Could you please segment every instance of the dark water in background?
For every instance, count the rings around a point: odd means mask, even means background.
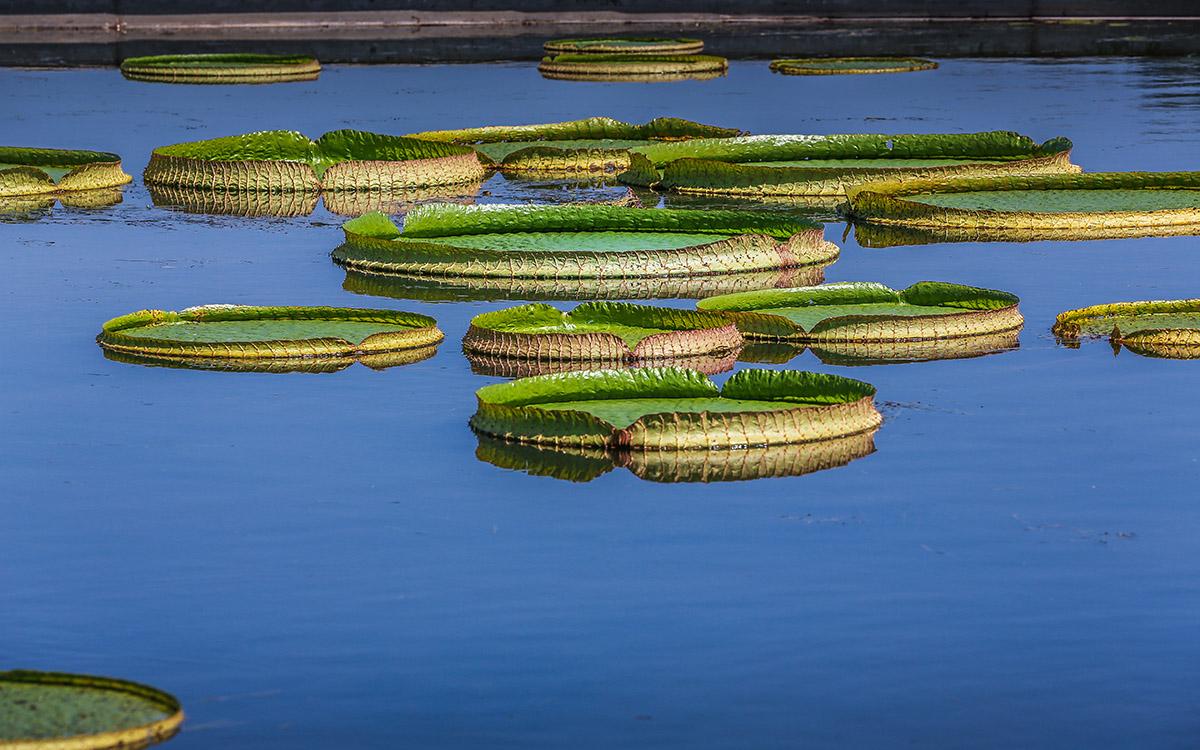
[[[1047,329],[1059,310],[1113,300],[1200,296],[1200,238],[1173,238],[1064,243],[950,245],[864,250],[832,223],[827,234],[844,248],[829,280],[877,280],[896,286],[931,278],[1015,291],[1028,321],[1017,351],[969,360],[848,368],[824,365],[806,353],[789,366],[847,374],[875,383],[886,418],[872,456],[805,477],[722,484],[659,485],[618,469],[585,485],[529,476],[478,462],[468,420],[477,386],[497,380],[472,375],[457,345],[471,316],[509,302],[437,304],[351,295],[327,253],[339,242],[341,219],[322,210],[301,220],[193,216],[152,207],[138,178],[116,208],[91,212],[59,208],[37,222],[0,224],[0,337],[5,349],[0,384],[0,665],[121,675],[178,693],[190,718],[171,748],[446,747],[1195,747],[1200,741],[1200,591],[1196,363],[1117,356],[1101,341],[1074,351],[1056,346]],[[949,61],[937,72],[886,76],[787,78],[769,75],[765,63],[735,63],[727,79],[664,85],[544,82],[530,65],[327,68],[318,82],[260,87],[185,87],[125,82],[115,70],[0,70],[0,143],[114,150],[137,177],[155,145],[268,128],[298,128],[313,136],[341,126],[396,133],[443,127],[550,121],[601,114],[637,121],[668,114],[760,132],[956,132],[1001,128],[1076,141],[1075,161],[1088,169],[1200,169],[1200,62],[1183,60]],[[138,308],[212,303],[374,305],[434,314],[448,337],[435,359],[378,373],[359,366],[327,376],[216,373],[132,366],[107,361],[92,340],[103,320]],[[559,198],[492,179],[490,200]]]

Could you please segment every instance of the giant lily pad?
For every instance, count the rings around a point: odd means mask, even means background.
[[[539,65],[539,72],[547,79],[583,81],[636,82],[670,81],[691,79],[702,80],[724,76],[728,67],[726,58],[700,54],[650,55],[610,54],[559,54],[545,57]]]
[[[1052,330],[1059,340],[1076,347],[1082,338],[1107,335],[1116,350],[1121,346],[1139,354],[1161,358],[1200,359],[1200,299],[1129,302],[1103,304],[1067,311],[1058,315]]]
[[[597,302],[581,304],[569,313],[545,304],[532,304],[478,315],[472,320],[462,344],[476,371],[528,375],[582,369],[601,369],[626,366],[675,365],[711,372],[731,369],[743,340],[735,325],[724,315],[624,303]]]
[[[946,239],[1001,240],[1078,239],[1200,233],[1200,172],[1119,172],[998,178],[969,178],[941,181],[877,182],[849,190],[851,216],[867,224],[895,225],[926,230]]]
[[[776,213],[650,209],[596,205],[535,206],[477,206],[434,205],[417,208],[407,215],[403,232],[383,214],[368,214],[343,225],[346,242],[332,253],[336,262],[359,272],[440,277],[511,279],[605,279],[700,276],[829,264],[837,257],[838,248],[823,239],[822,226],[805,219]]]
[[[874,388],[866,383],[837,376],[797,371],[747,370],[736,373],[719,388],[699,372],[674,368],[637,368],[538,376],[484,387],[477,391],[478,408],[470,424],[479,433],[517,442],[574,448],[700,450],[808,442],[843,437],[877,429],[881,419],[873,404]]]
[[[703,41],[698,39],[678,38],[627,37],[623,38],[578,38],[549,40],[543,46],[545,52],[550,55],[569,53],[643,55],[648,54],[693,54],[701,52],[704,47]]]
[[[667,448],[648,450],[548,447],[536,444],[520,443],[479,435],[476,456],[481,460],[501,468],[576,482],[590,481],[618,467],[626,468],[643,480],[665,483],[744,481],[763,478],[798,476],[843,465],[874,452],[874,429],[857,434],[814,442],[746,447],[732,450],[675,450]]]
[[[78,191],[93,191],[113,188],[129,183],[132,177],[123,171],[118,154],[92,151],[15,147],[0,147],[0,199],[12,197],[44,195],[62,195]]]
[[[1018,331],[1024,325],[1016,296],[1000,291],[940,282],[919,282],[899,291],[874,282],[844,282],[804,288],[753,291],[708,298],[698,301],[699,309],[727,314],[747,339],[811,343],[874,343],[889,344],[950,340]]]
[[[494,126],[457,130],[429,131],[413,134],[412,138],[469,145],[476,149],[488,163],[503,172],[569,173],[622,171],[629,166],[629,149],[657,142],[685,140],[695,138],[723,138],[743,135],[742,131],[697,123],[676,118],[657,118],[639,126],[606,117],[594,117],[581,120],[525,126]]]
[[[983,176],[1023,175],[1080,171],[1070,163],[1071,141],[1059,137],[1039,145],[1031,139],[1012,132],[1000,131],[968,134],[894,135],[879,134],[811,135],[772,135],[717,139],[697,139],[680,143],[651,144],[632,149],[630,168],[618,178],[627,184],[681,192],[760,196],[823,196],[834,202],[844,201],[847,188],[866,182],[888,179],[899,181],[936,178],[941,179],[962,175]]]
[[[319,307],[269,307],[210,305],[175,312],[144,310],[107,321],[96,341],[117,359],[149,364],[175,364],[194,368],[263,371],[333,371],[359,360],[376,368],[427,358],[444,336],[431,317],[391,310]]]
[[[795,58],[774,60],[769,66],[772,71],[787,75],[819,75],[892,73],[931,70],[939,67],[936,62],[918,58],[872,57],[842,57],[840,58]]]
[[[328,132],[315,142],[295,131],[266,131],[155,148],[143,176],[148,185],[199,188],[230,192],[385,191],[479,182],[486,174],[475,151],[465,146],[348,130]]]
[[[321,70],[319,62],[313,57],[293,55],[244,54],[180,54],[134,57],[125,59],[119,67],[126,79],[155,82],[209,84],[266,83],[316,80]]]
[[[104,677],[48,672],[15,670],[0,672],[0,747],[16,750],[108,750],[140,748],[168,739],[176,733],[184,718],[179,702],[175,697],[152,687],[132,682]]]

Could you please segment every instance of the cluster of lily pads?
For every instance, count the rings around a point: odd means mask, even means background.
[[[827,364],[860,365],[977,356],[1014,349],[1024,322],[1014,294],[929,280],[898,290],[870,282],[824,284],[824,269],[839,257],[813,213],[851,217],[863,246],[935,241],[1071,239],[1200,233],[1200,173],[1080,173],[1065,137],[1039,143],[1017,133],[931,134],[759,135],[669,117],[636,124],[598,117],[569,122],[432,131],[396,136],[341,129],[313,139],[290,130],[253,133],[156,148],[142,176],[156,204],[212,213],[306,215],[322,198],[331,210],[357,216],[343,225],[344,241],[331,253],[352,292],[409,299],[589,300],[568,311],[539,302],[477,315],[461,344],[474,372],[514,380],[480,387],[472,419],[481,461],[534,474],[585,482],[621,466],[650,481],[723,481],[797,475],[841,465],[871,452],[881,421],[871,385],[848,377],[791,370],[740,370],[719,386],[707,377],[732,370],[737,361],[783,364],[807,348]],[[110,359],[146,365],[257,372],[333,372],[350,366],[393,367],[433,356],[444,337],[433,317],[371,308],[207,305],[178,311],[142,310],[106,321],[96,341]],[[184,716],[174,697],[137,683],[80,675],[0,671],[0,746],[101,748],[142,746],[172,736]],[[1108,303],[1062,313],[1051,330],[1068,347],[1094,335],[1149,357],[1200,358],[1200,300]],[[114,153],[2,147],[0,154],[0,206],[60,200],[71,205],[104,205],[131,179]],[[743,209],[647,208],[637,205],[425,205],[408,210],[401,227],[378,208],[474,193],[490,172],[585,179],[610,175],[653,202],[691,196],[737,202]],[[554,77],[658,76],[675,64],[693,74],[721,70],[697,40],[548,41],[542,72]],[[315,60],[237,55],[203,59],[151,58],[128,60],[121,70],[130,78],[179,82],[277,80],[318,74]],[[779,60],[771,67],[783,74],[857,73],[928,69],[927,60]],[[692,311],[615,300],[698,298]]]

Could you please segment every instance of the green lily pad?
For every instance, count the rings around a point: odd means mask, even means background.
[[[918,282],[903,290],[896,290],[874,282],[844,282],[804,288],[765,290],[731,294],[699,300],[698,309],[726,314],[748,339],[813,343],[849,342],[903,345],[921,341],[945,341],[1019,331],[1023,324],[1016,296],[1000,291],[940,282]],[[904,346],[897,346],[898,354],[903,355]],[[882,351],[888,347],[873,347]]]
[[[767,197],[794,196],[823,196],[842,202],[849,187],[879,180],[945,179],[965,175],[984,177],[1078,172],[1080,168],[1070,163],[1071,141],[1059,137],[1039,145],[1031,139],[1012,132],[998,131],[969,134],[893,135],[882,134],[810,135],[772,135],[714,139],[699,138],[684,142],[652,144],[631,148],[630,167],[617,178],[625,184],[669,191]]]
[[[0,672],[0,746],[32,750],[107,750],[119,748],[140,748],[169,738],[175,734],[184,717],[178,700],[169,694],[145,685],[111,678],[48,672],[16,670]]]
[[[1052,331],[1061,342],[1076,347],[1082,338],[1107,335],[1116,350],[1123,346],[1133,352],[1147,356],[1181,359],[1200,359],[1200,299],[1109,303],[1067,311],[1058,315]]]
[[[403,213],[425,202],[472,201],[483,183],[477,182],[429,188],[407,188],[364,191],[339,191],[322,194],[314,192],[244,192],[237,190],[148,185],[148,191],[155,206],[189,213],[257,217],[295,217],[312,215],[320,201],[332,213],[352,217],[376,211],[388,213]]]
[[[117,154],[93,151],[14,147],[0,147],[0,199],[42,195],[62,195],[79,191],[93,191],[113,188],[129,183],[133,178],[122,170],[120,158]]]
[[[676,118],[657,118],[639,126],[606,117],[594,117],[575,121],[520,126],[494,126],[457,130],[429,131],[413,134],[413,138],[469,145],[477,150],[490,165],[505,173],[550,173],[609,172],[622,171],[629,166],[629,149],[657,142],[683,140],[694,138],[721,138],[742,135],[742,131],[706,125]]]
[[[683,450],[798,443],[843,437],[876,429],[881,421],[872,401],[874,389],[866,383],[836,376],[794,371],[748,370],[735,373],[720,389],[699,372],[674,368],[637,368],[537,376],[485,387],[477,392],[479,407],[470,424],[479,433],[512,441],[565,447],[646,450],[662,449]]]
[[[336,370],[359,360],[376,368],[425,358],[444,337],[433,319],[419,314],[373,309],[316,307],[264,307],[212,305],[175,312],[145,310],[108,320],[97,340],[101,347],[125,361],[184,365],[196,368],[263,371]]]
[[[1200,233],[1200,172],[1116,172],[996,178],[970,178],[931,181],[877,182],[849,190],[850,215],[865,225],[883,225],[927,231],[934,240],[968,239],[977,241],[996,240],[1078,239]],[[912,237],[893,237],[883,232],[871,245],[906,244]]]
[[[917,58],[871,57],[843,57],[839,58],[795,58],[774,60],[769,67],[772,71],[787,75],[873,74],[882,73],[893,73],[931,70],[939,67],[935,61]]]
[[[647,54],[582,54],[568,53],[544,57],[539,66],[539,71],[544,78],[562,80],[624,82],[645,82],[687,80],[702,80],[725,76],[728,66],[726,58],[700,54],[651,55]]]
[[[295,55],[243,54],[217,53],[213,54],[180,54],[134,57],[125,59],[119,67],[126,79],[155,82],[207,84],[266,83],[316,80],[322,67],[314,57]]]
[[[680,366],[701,358],[703,372],[710,373],[712,366],[723,365],[730,369],[743,342],[734,324],[723,315],[623,303],[593,302],[580,305],[569,313],[545,304],[531,304],[478,315],[472,320],[463,342],[465,352],[477,370],[482,366],[492,372],[508,360],[518,365],[512,369],[526,375],[585,369],[673,364]],[[587,363],[587,368],[574,367],[575,363]]]
[[[195,188],[229,192],[281,193],[286,192],[391,191],[478,182],[487,174],[475,151],[469,147],[351,130],[329,132],[314,141],[295,131],[265,131],[155,148],[143,176],[147,185]]]
[[[630,450],[554,447],[509,441],[478,435],[477,459],[501,468],[573,482],[589,482],[622,466],[641,479],[661,483],[709,483],[799,476],[844,465],[874,452],[874,429],[858,434],[814,442],[760,446],[723,450]]]
[[[693,54],[701,52],[704,47],[703,41],[698,39],[682,38],[626,37],[622,38],[580,38],[551,40],[544,43],[544,51],[550,55],[567,53],[604,54]]]
[[[434,277],[565,280],[570,279],[616,280],[621,278],[702,276],[825,265],[837,258],[838,248],[824,240],[821,224],[780,213],[719,211],[685,211],[594,205],[534,206],[474,206],[434,205],[418,208],[407,215],[403,232],[383,214],[368,214],[344,224],[346,242],[332,253],[335,260],[352,271]]]

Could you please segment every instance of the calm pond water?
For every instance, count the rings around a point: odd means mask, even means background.
[[[257,219],[195,215],[154,207],[138,177],[114,209],[54,209],[36,220],[0,222],[0,333],[7,349],[0,372],[0,664],[115,675],[146,681],[178,694],[190,718],[171,748],[392,748],[1195,747],[1200,738],[1200,503],[1197,496],[1198,364],[1114,354],[1104,341],[1063,349],[1048,333],[1059,310],[1111,300],[1200,297],[1200,239],[1184,237],[1067,243],[973,244],[863,249],[835,222],[826,231],[844,250],[829,280],[876,280],[895,286],[932,278],[1016,292],[1027,320],[1018,350],[971,360],[845,368],[802,355],[788,366],[845,374],[875,383],[886,419],[871,456],[803,477],[711,484],[656,484],[619,469],[582,484],[501,469],[479,460],[468,423],[476,387],[499,380],[472,374],[458,346],[471,316],[509,301],[442,303],[363,296],[343,289],[344,273],[329,260],[343,219],[320,208],[309,218]],[[1076,141],[1075,160],[1089,170],[1200,169],[1200,60],[946,61],[938,71],[890,76],[786,78],[769,74],[766,63],[735,63],[723,80],[650,85],[547,82],[530,65],[328,67],[316,83],[191,87],[125,82],[114,69],[0,70],[0,143],[115,150],[137,176],[155,145],[268,128],[298,128],[313,136],[343,126],[394,133],[446,127],[550,121],[603,114],[639,122],[665,114],[760,132],[958,132],[1001,128]],[[106,360],[92,339],[105,319],[140,308],[214,303],[374,305],[433,314],[448,336],[435,358],[379,372],[360,366],[324,375],[220,373],[134,366]],[[543,188],[492,178],[481,201],[616,197],[620,190]]]

